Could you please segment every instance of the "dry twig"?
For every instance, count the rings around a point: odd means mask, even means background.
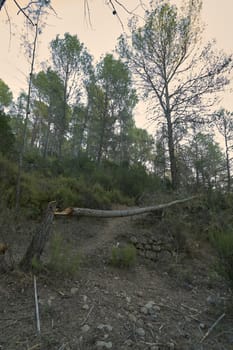
[[[29,350],[34,350],[41,347],[39,346],[42,344],[36,344],[31,347],[27,349]]]
[[[39,310],[38,301],[37,286],[36,281],[36,277],[34,274],[34,288],[35,304],[36,316],[37,330],[40,335],[40,323]]]
[[[212,325],[201,339],[200,342],[200,343],[204,342],[204,341],[210,334],[213,330],[218,324],[225,316],[225,313],[223,313]]]
[[[85,324],[89,317],[94,307],[94,306],[93,304],[89,311],[86,317],[80,325],[81,326],[83,326]]]
[[[60,346],[58,350],[64,350],[67,344],[62,344],[61,347]]]

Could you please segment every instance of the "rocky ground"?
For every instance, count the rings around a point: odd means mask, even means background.
[[[75,278],[65,277],[44,269],[37,277],[41,333],[36,332],[33,278],[32,274],[25,274],[17,270],[0,275],[0,350],[32,350],[36,349],[47,350],[51,349],[64,350],[110,349],[117,350],[137,349],[164,350],[229,350],[233,349],[233,309],[232,294],[226,282],[214,272],[215,256],[208,245],[194,244],[192,254],[179,253],[159,254],[158,259],[151,259],[147,253],[140,253],[144,248],[140,238],[152,233],[155,238],[159,233],[155,230],[156,222],[144,224],[144,219],[120,218],[116,219],[60,218],[55,221],[54,232],[59,233],[71,244],[73,251],[79,251],[82,257],[79,271]],[[128,269],[114,267],[109,263],[112,247],[130,241],[136,241],[139,247],[136,265]],[[20,257],[28,243],[33,227],[28,224],[20,227],[14,237],[9,236],[13,257]],[[50,251],[45,251],[45,262]]]

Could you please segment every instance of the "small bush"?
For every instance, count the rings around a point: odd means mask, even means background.
[[[229,279],[233,286],[233,233],[232,231],[220,232],[217,231],[211,234],[210,235],[210,240],[213,245],[216,249],[218,253],[220,259],[220,263],[218,267],[218,272],[222,274]]]
[[[37,274],[37,273],[41,273],[43,270],[43,265],[41,261],[39,260],[34,256],[31,262],[33,271]]]
[[[131,246],[130,244],[123,247],[113,247],[112,249],[111,262],[113,266],[124,268],[129,268],[135,265],[136,261],[136,249],[132,244]]]
[[[120,204],[131,206],[135,205],[134,204],[134,200],[131,198],[125,195],[120,191],[116,189],[113,190],[108,192],[107,193],[108,197],[111,203]]]
[[[50,259],[48,265],[49,268],[55,272],[60,273],[63,275],[67,276],[71,276],[71,277],[76,275],[79,269],[80,263],[80,256],[77,252],[75,255],[72,251],[71,246],[66,242],[64,240],[62,236],[58,234],[57,234],[53,236],[50,246]]]
[[[80,188],[79,182],[76,179],[72,178],[66,178],[62,176],[58,176],[53,182],[54,190],[54,197],[53,197],[62,208],[64,208],[77,205]]]

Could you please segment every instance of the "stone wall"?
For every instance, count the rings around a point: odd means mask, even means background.
[[[173,239],[169,237],[158,237],[153,234],[154,233],[149,232],[145,233],[140,236],[131,236],[130,241],[130,243],[134,245],[136,247],[138,255],[150,260],[155,261],[157,261],[164,258],[164,257],[168,258],[172,257],[175,251],[175,243]]]

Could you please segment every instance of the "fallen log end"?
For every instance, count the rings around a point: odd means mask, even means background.
[[[69,207],[70,208],[67,208],[62,211],[57,211],[57,209],[54,213],[55,216],[71,216],[73,213],[73,208]]]

